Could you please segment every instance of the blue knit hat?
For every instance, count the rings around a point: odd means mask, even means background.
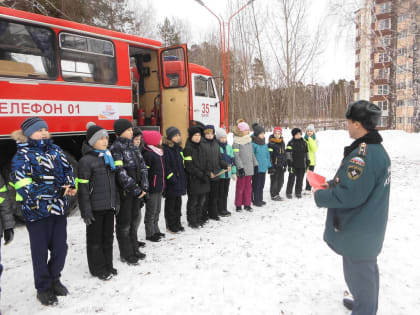
[[[29,117],[22,122],[21,127],[22,130],[24,135],[28,138],[35,132],[43,128],[49,129],[47,124],[44,120],[39,117]]]

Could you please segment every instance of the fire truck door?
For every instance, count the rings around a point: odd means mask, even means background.
[[[163,49],[159,52],[160,62],[161,100],[162,122],[162,131],[163,135],[167,127],[174,126],[180,129],[183,140],[185,141],[187,137],[187,130],[189,126],[190,116],[190,102],[189,97],[190,85],[188,73],[188,69],[187,50],[186,45],[180,45]]]

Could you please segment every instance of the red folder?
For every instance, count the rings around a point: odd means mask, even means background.
[[[309,170],[307,172],[307,179],[310,184],[313,188],[314,192],[315,191],[319,189],[324,189],[327,187],[324,187],[321,185],[326,183],[326,178]]]

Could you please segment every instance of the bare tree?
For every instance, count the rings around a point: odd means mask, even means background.
[[[278,72],[284,83],[287,90],[286,96],[288,121],[294,121],[297,109],[296,94],[296,87],[299,82],[303,82],[314,60],[321,53],[321,25],[320,23],[311,37],[306,25],[307,13],[307,2],[304,0],[277,0],[277,10],[271,10],[276,13],[271,15],[272,31],[268,35],[273,53],[277,64]]]

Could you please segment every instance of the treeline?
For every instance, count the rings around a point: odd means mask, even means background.
[[[264,86],[262,63],[256,58],[251,66],[251,83],[247,82],[248,78],[244,73],[244,65],[239,62],[236,55],[232,52],[231,59],[231,73],[229,118],[230,124],[234,123],[239,117],[251,122],[257,122],[267,127],[278,125],[289,127],[294,126],[304,126],[309,123],[316,123],[319,127],[336,128],[342,127],[342,123],[347,106],[353,99],[354,87],[354,81],[341,80],[338,82],[333,82],[326,86],[315,84],[306,84],[301,83],[293,84],[289,87],[285,86],[276,87],[271,85],[267,87]],[[220,51],[217,45],[205,42],[199,45],[193,45],[189,51],[189,62],[200,64],[210,69],[216,78],[219,96],[221,95],[221,80],[223,76]],[[288,102],[289,98],[293,102]]]

